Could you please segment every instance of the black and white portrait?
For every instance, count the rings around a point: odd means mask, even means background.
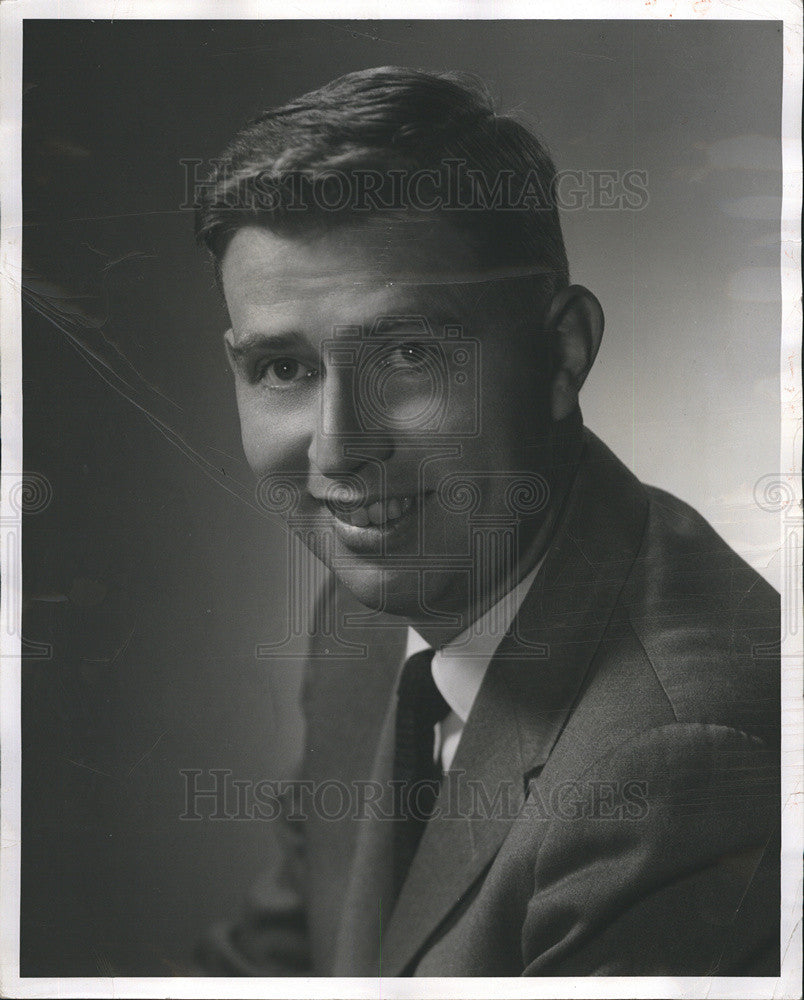
[[[800,6],[753,12],[701,2],[611,11],[389,10],[382,20],[289,9],[156,11],[76,3],[74,12],[4,11],[3,354],[3,841],[3,995],[34,996],[48,983],[69,995],[235,996],[370,996],[405,979],[414,996],[437,995],[436,978],[471,996],[800,996],[801,686]]]

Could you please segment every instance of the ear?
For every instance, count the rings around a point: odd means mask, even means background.
[[[578,407],[578,395],[597,355],[604,328],[604,315],[598,299],[585,286],[571,285],[557,293],[550,303],[545,315],[544,330],[553,336],[554,348],[554,371],[551,390],[551,412],[554,420],[559,421],[570,415]]]
[[[230,328],[225,331],[223,337],[225,350],[229,366],[233,374],[237,374],[237,368],[233,352],[234,338],[233,330]]]

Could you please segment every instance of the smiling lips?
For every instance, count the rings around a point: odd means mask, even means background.
[[[386,500],[381,499],[359,507],[350,509],[345,509],[342,501],[337,507],[327,501],[327,506],[331,512],[338,520],[355,527],[365,528],[371,526],[378,527],[393,523],[403,517],[412,508],[414,498],[408,495],[393,497]]]

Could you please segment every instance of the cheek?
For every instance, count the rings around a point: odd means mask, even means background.
[[[298,417],[291,418],[281,417],[267,409],[262,399],[255,399],[252,394],[238,392],[238,405],[244,454],[249,465],[256,474],[262,475],[281,472],[305,472],[308,464],[307,454],[309,443]]]
[[[508,436],[516,439],[523,434],[530,436],[544,430],[549,422],[549,379],[540,360],[529,351],[512,349],[508,355],[488,357],[480,384],[482,411],[484,415],[484,428],[493,434],[497,430],[502,437]]]

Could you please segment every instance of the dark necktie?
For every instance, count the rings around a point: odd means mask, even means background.
[[[431,666],[434,650],[429,647],[413,655],[405,662],[398,687],[395,737],[394,780],[398,783],[394,827],[394,898],[398,895],[436,800],[441,773],[441,767],[434,762],[434,726],[449,714],[450,708],[438,690],[432,677]]]

